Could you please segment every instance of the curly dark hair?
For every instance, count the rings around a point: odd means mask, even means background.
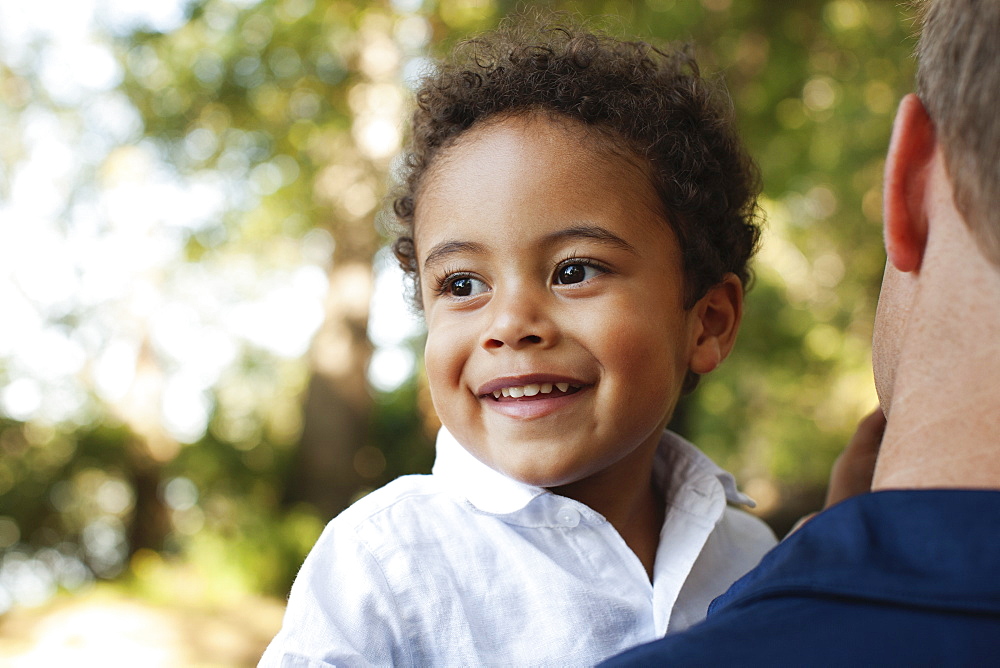
[[[564,15],[530,16],[509,20],[494,31],[459,44],[450,57],[422,81],[417,91],[409,144],[403,158],[402,181],[393,202],[398,228],[392,251],[413,282],[415,305],[420,308],[419,274],[413,237],[414,215],[423,179],[436,158],[470,127],[491,119],[541,112],[581,120],[603,147],[641,158],[668,221],[677,237],[683,254],[686,304],[689,308],[728,272],[738,275],[746,288],[750,279],[749,261],[759,243],[758,207],[759,173],[735,131],[731,100],[723,87],[702,77],[688,46],[660,49],[645,42],[622,41],[581,27]]]

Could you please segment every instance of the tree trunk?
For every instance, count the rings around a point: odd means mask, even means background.
[[[366,371],[371,352],[371,345],[367,337],[367,318],[372,287],[371,262],[372,261],[335,262],[330,274],[330,292],[327,300],[325,322],[314,339],[310,360],[312,372],[303,406],[303,432],[286,490],[285,503],[290,504],[304,502],[313,506],[326,518],[332,518],[352,501],[362,485],[362,480],[354,465],[354,454],[368,442],[372,400],[367,384]]]

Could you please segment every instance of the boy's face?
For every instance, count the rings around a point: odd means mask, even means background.
[[[442,422],[473,455],[497,471],[529,484],[551,487],[577,482],[603,472],[647,474],[650,457],[676,403],[699,329],[693,310],[684,310],[681,256],[675,235],[656,210],[655,195],[642,171],[624,159],[598,150],[577,123],[531,117],[510,119],[470,130],[439,158],[426,177],[416,209],[415,238],[428,333],[425,360],[434,405]]]

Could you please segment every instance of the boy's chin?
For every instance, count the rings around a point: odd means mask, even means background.
[[[551,490],[576,483],[596,473],[582,466],[566,463],[554,464],[550,462],[529,462],[503,465],[505,466],[494,468],[506,476],[524,484]]]
[[[553,474],[546,472],[533,471],[526,474],[511,474],[505,473],[505,475],[527,485],[552,490],[578,481],[581,477],[568,474]]]

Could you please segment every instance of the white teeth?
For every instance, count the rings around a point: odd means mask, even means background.
[[[552,383],[529,384],[522,386],[512,386],[499,389],[491,392],[495,399],[499,399],[503,397],[518,398],[535,396],[539,394],[550,394],[555,388],[564,393],[571,388],[575,389],[579,389],[583,386],[562,382]]]

